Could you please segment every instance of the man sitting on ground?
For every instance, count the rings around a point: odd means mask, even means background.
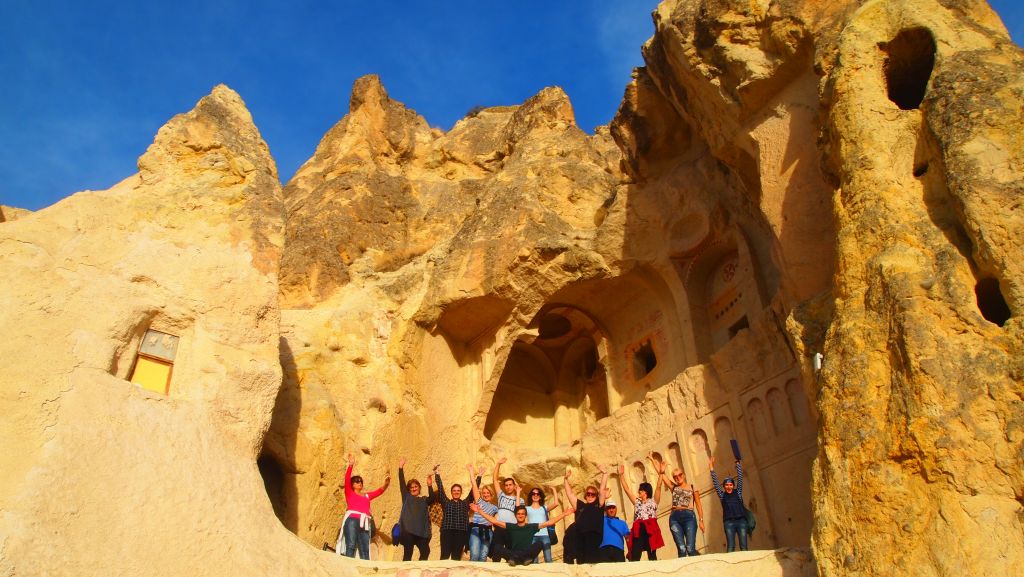
[[[496,526],[505,529],[509,547],[499,542],[492,543],[491,550],[495,559],[507,559],[510,566],[520,565],[529,565],[541,551],[543,547],[541,543],[533,541],[534,536],[540,529],[552,526],[567,515],[574,512],[574,508],[570,508],[557,516],[541,523],[527,523],[527,512],[525,506],[518,506],[514,511],[516,524],[505,523],[483,511],[477,504],[473,502],[471,509]]]

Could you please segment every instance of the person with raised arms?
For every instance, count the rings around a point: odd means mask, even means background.
[[[407,461],[403,456],[399,461],[399,470],[400,489],[402,493],[402,507],[399,519],[401,530],[400,541],[403,547],[403,561],[411,560],[414,545],[419,551],[419,560],[426,560],[430,551],[431,526],[428,509],[429,505],[435,498],[432,474],[427,476],[428,496],[420,496],[421,486],[418,480],[414,479],[405,482],[404,465]]]
[[[728,476],[721,484],[714,469],[715,457],[709,457],[709,467],[713,485],[721,501],[723,513],[723,523],[727,544],[727,552],[733,552],[736,548],[736,540],[739,539],[739,546],[742,551],[748,550],[748,526],[745,506],[743,502],[742,492],[743,488],[743,473],[740,459],[735,460],[736,480]]]
[[[575,552],[575,561],[585,563],[598,563],[602,559],[600,551],[603,533],[604,521],[604,514],[603,507],[605,491],[607,487],[608,473],[607,467],[603,465],[598,465],[601,474],[600,488],[590,485],[585,488],[583,500],[578,499],[570,484],[571,469],[567,467],[563,482],[569,503],[565,506],[570,507],[574,503],[572,510],[576,511],[574,544]]]
[[[470,560],[480,562],[486,561],[492,539],[493,525],[480,512],[474,511],[469,527],[469,540]],[[477,470],[477,475],[474,479],[472,465],[468,468],[473,479],[472,494],[475,503],[481,511],[493,516],[497,514],[499,508],[492,503],[493,493],[490,485],[480,486],[480,474],[484,469]]]
[[[383,494],[390,484],[391,476],[387,474],[383,485],[374,491],[366,492],[364,488],[364,482],[361,476],[352,474],[355,461],[353,454],[349,452],[344,481],[345,499],[347,509],[342,522],[342,528],[336,548],[338,555],[342,554],[341,541],[344,536],[345,551],[344,555],[354,558],[357,547],[361,559],[369,560],[369,545],[374,529],[374,524],[370,510],[370,504],[372,500]]]
[[[515,523],[506,523],[482,511],[479,505],[473,503],[470,508],[475,512],[479,513],[494,525],[503,529],[508,537],[509,545],[498,542],[492,544],[492,553],[497,560],[507,559],[510,566],[514,566],[518,564],[529,565],[542,550],[542,544],[533,541],[534,535],[541,529],[554,525],[574,509],[568,509],[559,515],[541,523],[527,523],[527,512],[525,506],[518,506],[513,513],[516,519]]]
[[[620,463],[619,468],[620,481],[625,492],[634,506],[634,518],[631,530],[630,561],[639,561],[642,553],[646,551],[649,560],[657,560],[656,550],[665,544],[657,520],[658,507],[661,495],[661,483],[657,482],[657,489],[653,488],[651,484],[645,481],[640,483],[636,494],[632,491],[625,464]],[[665,464],[654,459],[653,455],[648,455],[660,477],[664,474]]]
[[[460,560],[468,542],[468,528],[469,506],[473,498],[471,491],[466,491],[467,495],[463,498],[463,489],[461,485],[457,484],[452,485],[450,499],[445,493],[440,475],[435,468],[435,482],[443,511],[443,519],[440,526],[441,536],[440,540],[441,552],[441,560]],[[472,470],[472,465],[468,465],[471,483],[473,481]],[[478,484],[478,478],[474,484]]]
[[[688,483],[685,473],[682,469],[677,467],[672,470],[672,476],[671,481],[663,472],[659,477],[666,487],[670,488],[672,497],[671,513],[669,519],[669,527],[676,545],[679,557],[699,555],[696,548],[696,536],[698,527],[704,533],[704,514],[700,497],[700,491],[696,490],[692,483]]]
[[[497,505],[498,509],[497,518],[505,523],[515,523],[515,509],[525,503],[521,496],[521,488],[512,477],[503,478],[499,486],[500,472],[500,467],[507,462],[507,458],[503,457],[496,462],[493,473],[492,480],[494,491],[498,499]],[[494,543],[503,543],[507,548],[508,544],[505,540],[504,530],[499,526],[495,525],[492,541],[492,551]]]

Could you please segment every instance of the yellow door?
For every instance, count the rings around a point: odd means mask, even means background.
[[[135,367],[132,375],[130,381],[148,390],[162,394],[167,394],[172,364],[148,358],[140,355],[137,359]]]

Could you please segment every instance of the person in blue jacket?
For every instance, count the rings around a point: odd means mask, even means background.
[[[612,500],[606,500],[604,508],[605,512],[601,546],[601,562],[625,562],[624,540],[630,533],[629,525],[623,520],[617,517],[617,506]]]

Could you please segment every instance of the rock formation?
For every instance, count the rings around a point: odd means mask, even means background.
[[[466,463],[484,466],[487,483],[496,459],[524,485],[552,487],[570,466],[577,489],[603,464],[625,463],[633,484],[654,475],[647,454],[681,465],[704,497],[707,553],[724,552],[720,510],[709,480],[708,456],[728,470],[730,438],[740,441],[747,473],[746,500],[759,519],[751,546],[782,551],[668,562],[673,573],[739,570],[767,575],[1008,574],[1024,564],[1022,414],[1021,192],[1023,56],[987,5],[971,0],[840,2],[667,0],[653,13],[656,30],[612,123],[589,136],[576,126],[571,104],[560,88],[547,88],[520,105],[476,110],[445,133],[390,97],[374,75],[356,81],[346,116],[326,134],[313,156],[282,189],[272,159],[238,96],[222,87],[161,129],[134,176],[107,191],[80,193],[35,214],[0,213],[0,284],[2,432],[24,450],[0,459],[0,567],[4,574],[159,573],[348,573],[411,570],[344,560],[316,550],[335,543],[343,510],[342,467],[349,452],[371,487],[408,456],[408,476],[421,478],[437,463],[447,484],[467,482]],[[394,524],[401,503],[394,487],[373,505],[378,530]],[[394,557],[382,529],[374,536],[374,559]],[[147,388],[146,366],[160,377],[155,393]],[[67,536],[59,547],[37,546],[55,535]],[[583,575],[589,569],[558,566],[554,572]],[[625,498],[617,475],[611,484],[615,500]],[[176,342],[177,354],[152,351]]]

